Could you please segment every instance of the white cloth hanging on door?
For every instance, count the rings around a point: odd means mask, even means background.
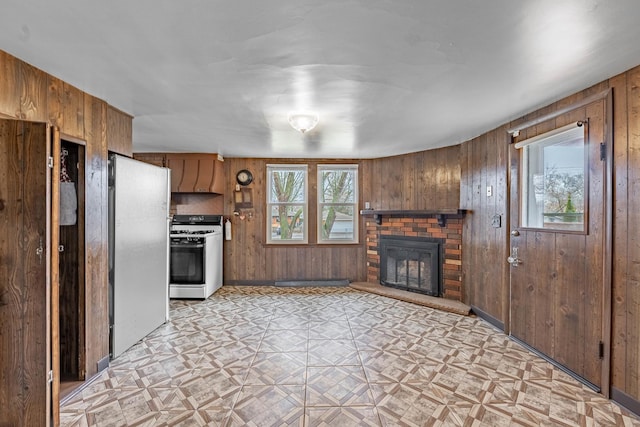
[[[63,148],[61,152],[60,183],[60,216],[59,221],[60,225],[74,225],[77,220],[77,196],[75,184],[71,179],[68,173],[67,166],[67,161],[68,151]]]

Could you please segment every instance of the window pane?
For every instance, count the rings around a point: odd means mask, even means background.
[[[355,225],[354,208],[350,205],[341,205],[327,206],[325,205],[322,209],[321,215],[322,221],[321,229],[322,239],[353,240],[355,239]]]
[[[273,203],[292,202],[303,202],[306,200],[305,187],[305,180],[306,170],[288,170],[270,170],[270,181],[271,185],[270,198],[269,202]]]
[[[585,144],[583,127],[575,126],[568,130],[553,134],[546,138],[537,138],[536,142],[526,145],[522,148],[523,174],[521,201],[522,211],[521,215],[523,227],[578,231],[584,231],[585,197]]]
[[[326,202],[333,203],[353,203],[355,199],[355,179],[356,170],[338,169],[332,170],[323,170],[320,175],[321,179],[321,190],[319,193],[319,200],[322,204]]]
[[[271,240],[293,240],[300,241],[304,240],[304,224],[304,205],[272,205],[271,210],[271,224],[270,228]]]
[[[318,165],[318,222],[317,226],[319,243],[356,243],[358,239],[358,217],[357,204],[358,196],[357,192],[358,186],[357,179],[358,165]]]
[[[267,165],[267,177],[269,184],[267,198],[267,212],[271,212],[267,217],[267,243],[306,243],[308,239],[306,219],[307,207],[307,165]]]

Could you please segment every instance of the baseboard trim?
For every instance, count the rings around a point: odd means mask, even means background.
[[[328,280],[300,280],[278,281],[275,282],[275,286],[280,287],[322,287],[326,286],[333,287],[344,287],[349,285],[349,280],[345,279]]]
[[[271,280],[225,280],[223,285],[236,286],[274,286],[275,281]]]
[[[88,379],[87,379],[75,389],[63,398],[60,399],[60,406],[64,405],[80,393],[86,388],[93,383],[96,379],[101,378],[100,372],[97,373]],[[108,362],[108,356],[107,359]]]
[[[109,355],[108,355],[106,356],[105,356],[97,362],[97,371],[98,373],[109,367]]]
[[[476,306],[471,305],[471,311],[479,317],[487,322],[501,331],[505,332],[504,323],[503,322],[481,309]]]
[[[283,279],[285,280],[225,280],[224,285],[233,286],[266,286],[289,287],[299,287],[322,286],[344,287],[349,286],[350,282],[348,279],[313,279],[297,280],[293,279],[289,280]]]
[[[618,404],[623,407],[637,415],[640,416],[640,402],[621,390],[611,386],[611,399]]]

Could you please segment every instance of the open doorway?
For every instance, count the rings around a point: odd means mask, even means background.
[[[82,142],[75,142],[68,140],[63,136],[61,141],[60,164],[60,205],[59,250],[59,315],[60,399],[67,397],[79,386],[84,383],[86,373],[85,348],[85,199],[85,147]]]

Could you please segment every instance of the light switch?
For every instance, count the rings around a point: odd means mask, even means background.
[[[492,195],[492,186],[487,186],[486,189],[486,193],[487,197],[491,197]]]
[[[501,228],[501,215],[497,214],[494,214],[491,219],[491,223],[492,227],[497,228]]]

